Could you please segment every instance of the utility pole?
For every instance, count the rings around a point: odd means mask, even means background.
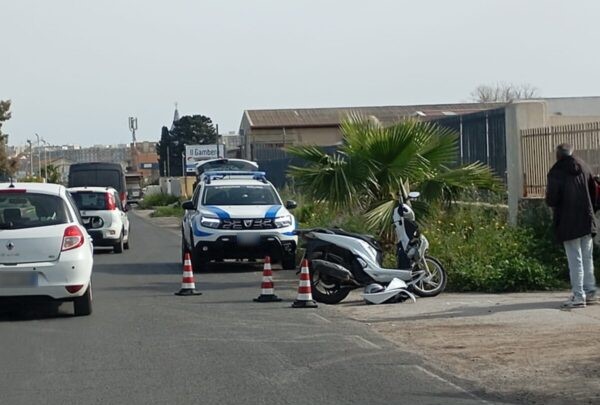
[[[28,145],[29,143],[30,155],[30,174],[33,178],[33,158],[32,141],[28,139],[27,140]]]
[[[129,129],[132,134],[131,158],[131,165],[134,172],[138,172],[138,156],[136,142],[136,131],[138,128],[137,117],[129,117]]]
[[[48,180],[48,153],[47,148],[48,144],[46,140],[42,138],[41,140],[44,145],[44,151],[45,165],[44,180],[47,184]]]
[[[40,136],[36,133],[35,133],[37,140],[38,158],[38,169],[39,177],[41,178],[41,161],[40,142]]]

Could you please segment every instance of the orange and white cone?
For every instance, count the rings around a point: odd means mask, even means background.
[[[184,296],[197,295],[201,295],[202,293],[195,290],[195,284],[193,271],[191,263],[190,254],[186,252],[184,258],[183,274],[181,287],[180,291],[176,292],[175,295]]]
[[[298,291],[298,295],[296,301],[292,305],[293,308],[314,308],[318,307],[318,306],[312,297],[309,268],[308,267],[308,259],[302,260],[300,276]]]
[[[264,260],[263,276],[261,286],[261,295],[253,300],[259,302],[277,302],[282,300],[274,294],[274,285],[272,275],[271,261],[269,256],[266,256]]]

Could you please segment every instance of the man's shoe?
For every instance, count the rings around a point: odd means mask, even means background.
[[[568,299],[570,300],[565,301],[562,305],[563,308],[585,308],[586,306],[586,302],[585,298],[572,296]]]
[[[586,301],[585,299],[586,305],[591,305],[600,304],[600,297],[599,297],[597,292],[594,292],[594,293],[586,295]]]

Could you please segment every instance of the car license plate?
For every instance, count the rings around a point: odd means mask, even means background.
[[[260,241],[260,235],[258,234],[249,234],[241,233],[237,235],[237,240],[240,245],[249,246],[258,245]]]
[[[18,273],[14,273],[12,272],[8,273],[4,273],[0,272],[0,288],[5,287],[24,287],[33,286],[37,284],[37,274],[32,272]]]

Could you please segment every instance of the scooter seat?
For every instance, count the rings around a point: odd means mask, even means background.
[[[382,253],[382,249],[380,244],[373,236],[354,233],[348,232],[340,228],[330,228],[330,230],[339,235],[353,237],[362,240],[366,242],[378,251]]]

